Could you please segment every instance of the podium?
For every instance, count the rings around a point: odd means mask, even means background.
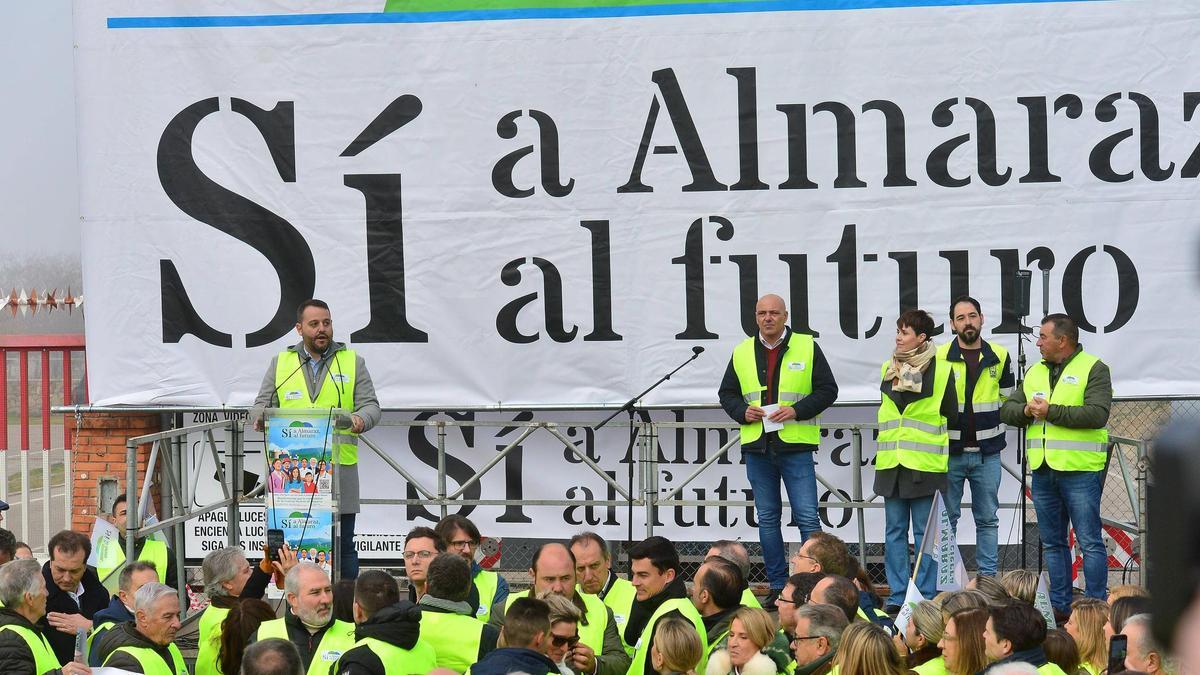
[[[283,531],[284,539],[300,560],[312,562],[326,570],[335,582],[340,576],[337,445],[347,432],[337,424],[349,419],[351,411],[340,409],[271,408],[265,411],[266,505],[266,527]]]

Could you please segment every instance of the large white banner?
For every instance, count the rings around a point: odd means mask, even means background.
[[[709,424],[728,424],[728,416],[717,410],[660,410],[648,415],[656,423],[691,423],[688,427],[659,426],[655,463],[640,463],[637,449],[628,454],[629,422],[623,415],[598,432],[590,428],[606,416],[599,413],[392,413],[366,436],[432,494],[437,494],[438,428],[427,423],[445,420],[446,492],[452,494],[467,486],[459,499],[490,502],[484,505],[452,504],[449,513],[461,513],[477,523],[486,537],[564,539],[590,529],[613,541],[639,540],[648,535],[646,508],[588,502],[622,502],[623,496],[545,429],[536,430],[473,484],[472,478],[526,430],[525,422],[556,421],[563,436],[626,490],[633,474],[632,495],[645,499],[644,474],[661,501],[715,455],[738,431]],[[652,531],[678,542],[735,538],[758,542],[757,515],[751,506],[733,503],[754,500],[737,444],[686,485],[676,500],[702,503],[681,505],[663,501]],[[365,504],[356,524],[357,544],[362,557],[398,559],[407,530],[419,525],[433,526],[442,513],[373,451],[361,447],[359,472]],[[852,433],[841,425],[874,422],[873,408],[833,408],[822,417],[826,428],[815,458],[822,528],[852,542],[858,542],[858,522],[854,509],[837,506],[855,497]],[[212,459],[198,433],[189,444],[189,475],[199,474],[190,508],[199,508],[223,498]],[[227,543],[224,509],[187,522],[187,556],[196,558]],[[261,506],[243,510],[241,535],[246,546],[260,550],[268,525]],[[245,462],[247,487],[260,482],[265,470],[260,435],[248,435]],[[871,429],[864,431],[862,443],[862,499],[873,497],[875,443]],[[882,498],[863,510],[865,541],[879,544],[885,538]],[[1020,544],[1020,520],[1014,508],[999,511],[999,543]],[[999,493],[1000,503],[1013,504],[1019,499],[1019,481],[1004,472]],[[976,534],[970,507],[963,509],[957,543],[974,545]],[[800,540],[784,491],[783,535],[788,543]],[[1001,460],[1018,471],[1016,433],[1011,431]],[[188,424],[227,418],[213,413],[185,413],[181,422]],[[969,486],[963,500],[970,501]]]
[[[79,153],[91,396],[99,404],[243,405],[251,402],[270,356],[295,341],[295,306],[312,295],[331,303],[337,336],[365,356],[385,407],[452,407],[618,404],[701,346],[708,351],[644,402],[653,405],[712,404],[732,346],[753,330],[753,303],[765,291],[786,297],[793,328],[815,332],[840,384],[842,401],[877,401],[878,364],[890,353],[897,312],[916,305],[944,318],[951,298],[968,291],[984,303],[985,336],[1016,350],[1011,280],[1019,267],[1034,271],[1032,323],[1041,315],[1044,271],[1050,311],[1068,311],[1080,322],[1084,346],[1110,363],[1118,396],[1200,394],[1200,360],[1183,358],[1200,328],[1200,294],[1195,293],[1199,193],[1200,9],[1193,1],[996,3],[951,1],[731,3],[387,14],[379,3],[355,2],[364,13],[300,14],[291,2],[87,1],[76,3]]]

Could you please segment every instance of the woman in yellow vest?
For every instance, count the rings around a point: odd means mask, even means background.
[[[935,329],[933,319],[924,310],[910,309],[901,314],[897,321],[894,353],[881,367],[881,401],[877,418],[879,427],[874,491],[885,500],[885,567],[891,592],[887,610],[898,609],[903,602],[911,571],[908,542],[909,524],[911,520],[914,541],[919,551],[935,491],[945,491],[949,441],[948,424],[957,423],[957,396],[950,367],[936,359],[936,348],[930,339]],[[924,560],[916,575],[917,587],[926,598],[932,598],[936,591],[934,568],[931,560]]]
[[[943,636],[945,625],[945,619],[938,605],[930,601],[921,601],[913,608],[913,612],[903,634],[894,638],[902,654],[907,653],[906,667],[919,675],[946,675],[947,671],[941,649],[937,646]]]

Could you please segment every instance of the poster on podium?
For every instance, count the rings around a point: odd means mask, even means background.
[[[266,412],[266,454],[267,470],[266,519],[268,528],[282,530],[285,542],[295,551],[299,560],[310,561],[332,573],[335,500],[333,492],[334,454],[332,450],[335,436],[334,421],[341,410],[273,409]]]

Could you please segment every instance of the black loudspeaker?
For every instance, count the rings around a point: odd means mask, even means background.
[[[1018,269],[1014,279],[1014,295],[1015,303],[1014,312],[1017,317],[1025,317],[1029,316],[1030,310],[1030,296],[1031,290],[1032,272],[1029,270]]]

